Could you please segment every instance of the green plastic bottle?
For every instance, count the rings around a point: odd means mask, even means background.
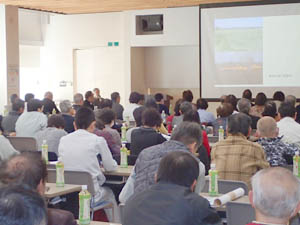
[[[126,125],[124,122],[121,128],[121,139],[122,143],[126,143],[127,142],[126,135],[127,127],[126,129]]]
[[[58,159],[58,161],[56,165],[56,186],[59,187],[64,187],[65,182],[64,181],[64,165],[60,156]]]
[[[88,191],[87,189],[87,185],[82,185],[82,190],[79,194],[79,224],[82,225],[86,225],[90,224],[91,219],[90,216],[90,209],[91,195]]]
[[[42,155],[42,159],[46,162],[44,163],[48,164],[48,145],[46,140],[43,140],[42,147],[41,145]]]
[[[120,157],[121,155],[120,163],[120,167],[123,168],[127,168],[128,166],[128,150],[125,145],[126,144],[122,144],[122,146],[120,150]]]
[[[293,174],[298,177],[300,178],[300,159],[299,152],[297,151],[294,156],[293,159]]]
[[[212,196],[217,196],[218,194],[218,171],[216,170],[216,166],[215,164],[211,164],[211,169],[209,171],[209,195]]]
[[[218,132],[219,137],[219,141],[224,140],[224,131],[223,126],[220,126]]]

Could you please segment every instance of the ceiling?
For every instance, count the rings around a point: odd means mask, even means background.
[[[57,13],[68,14],[96,13],[105,12],[112,12],[130,10],[144,9],[161,8],[177,7],[188,6],[194,6],[202,4],[212,3],[227,2],[233,2],[250,1],[248,0],[0,0],[0,3],[17,6],[22,8],[45,11]],[[252,1],[261,1],[259,0],[249,0]]]

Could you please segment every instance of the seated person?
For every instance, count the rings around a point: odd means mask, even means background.
[[[1,165],[0,172],[0,180],[1,184],[6,185],[24,185],[31,190],[37,191],[42,197],[45,193],[46,188],[47,172],[47,167],[44,160],[42,160],[40,154],[36,152],[23,152],[22,154],[14,156],[7,161]],[[77,224],[72,213],[64,210],[54,209],[47,209],[48,219],[48,225],[75,225]]]
[[[99,88],[95,88],[93,89],[94,95],[94,100],[93,105],[97,107],[98,107],[98,109],[102,107],[100,105],[101,103],[104,99],[101,97],[100,93],[100,89]]]
[[[280,119],[280,120],[277,124],[277,125],[279,129],[279,136],[283,136],[282,141],[286,143],[293,144],[295,144],[300,147],[300,124],[299,124],[295,121],[296,117],[296,109],[290,103],[282,102],[278,110]]]
[[[53,93],[51,92],[46,92],[44,98],[42,102],[43,102],[43,113],[47,115],[52,114],[54,111],[56,115],[61,112],[57,109],[55,102],[53,100]]]
[[[247,138],[251,132],[251,121],[250,117],[243,113],[232,114],[228,119],[228,135],[226,139],[218,142],[212,147],[211,156],[212,160],[212,164],[216,164],[216,169],[219,171],[218,178],[227,180],[231,180],[242,181],[248,184],[248,186],[251,190],[250,181],[251,177],[258,171],[265,168],[269,167],[269,164],[266,160],[265,153],[263,149],[259,144],[248,141]]]
[[[156,93],[154,97],[156,101],[156,104],[157,102],[159,108],[159,112],[160,114],[164,111],[166,115],[170,115],[168,107],[164,104],[164,98],[162,94],[161,93],[157,93],[157,95]]]
[[[251,225],[280,224],[285,225],[289,224],[289,220],[295,216],[300,210],[300,184],[298,178],[293,175],[290,171],[284,168],[278,167],[266,169],[260,171],[253,176],[252,181],[252,186],[253,190],[249,192],[249,198],[252,206],[255,210],[256,218],[257,219],[248,225]]]
[[[166,140],[161,134],[157,132],[158,128],[161,126],[162,120],[161,116],[157,110],[155,109],[150,108],[145,110],[142,114],[142,126],[138,129],[134,129],[136,130],[132,131],[131,138],[131,144],[130,148],[131,152],[131,155],[138,156],[142,150],[148,147],[160,144],[166,141]]]
[[[112,107],[113,103],[111,99],[106,99],[108,98],[104,99],[103,99],[100,104],[98,109],[102,109],[107,108],[112,109]]]
[[[206,124],[210,124],[214,122],[216,118],[215,117],[212,112],[207,111],[208,105],[207,101],[204,99],[198,99],[196,104],[197,106],[198,111],[201,122],[201,123]]]
[[[9,140],[5,137],[2,135],[2,131],[0,131],[0,165],[1,163],[1,162],[6,160],[10,158],[13,155],[18,154],[20,153],[16,150],[14,148],[11,144]]]
[[[0,188],[0,224],[3,225],[47,225],[47,216],[45,204],[44,200],[37,192],[30,190],[26,189],[21,186],[8,186]]]
[[[267,117],[262,117],[258,122],[258,128],[257,133],[259,137],[258,141],[257,141],[263,148],[266,154],[267,159],[271,166],[284,166],[288,165],[287,158],[288,156],[290,160],[290,163],[292,163],[292,158],[299,149],[296,145],[292,144],[287,144],[281,141],[282,137],[278,137],[279,130],[276,123],[275,119],[274,118],[265,116]]]
[[[180,116],[180,106],[183,101],[184,100],[180,99],[176,101],[174,108],[174,114],[169,116],[166,120],[168,132],[169,133],[171,134],[172,132],[172,128],[173,130],[172,124],[174,117],[176,117]]]
[[[139,193],[150,188],[155,182],[154,177],[159,165],[160,160],[167,154],[174,151],[180,151],[187,152],[194,156],[202,142],[202,131],[198,123],[191,122],[183,122],[173,131],[172,136],[170,141],[167,141],[159,145],[153,146],[145,149],[140,153],[136,162],[135,167],[120,194],[119,197],[120,202],[125,203],[132,194]],[[203,188],[205,184],[205,167],[202,162],[195,157],[198,161],[199,165],[199,178],[198,176],[195,192],[200,193]]]
[[[82,107],[84,103],[83,96],[81,93],[76,93],[78,94],[75,94],[73,98],[74,102],[73,106],[72,106],[76,113],[78,110],[78,109]]]
[[[23,137],[35,137],[37,133],[38,132],[46,128],[47,126],[47,117],[46,115],[42,113],[43,109],[43,106],[41,101],[37,99],[32,99],[28,102],[27,107],[27,112],[24,112],[18,119],[16,123],[16,136]]]
[[[74,119],[75,111],[72,106],[70,101],[69,100],[65,100],[61,102],[60,102],[59,106],[61,110],[62,116],[65,122],[64,129],[67,133],[71,133],[75,131],[74,126]]]
[[[213,135],[215,136],[219,136],[219,132],[218,132],[220,127],[222,126],[224,130],[224,134],[226,134],[228,120],[229,116],[233,114],[233,106],[229,103],[223,103],[217,108],[217,112],[218,118],[212,123],[213,127]]]
[[[127,143],[131,143],[131,135],[134,130],[137,129],[142,126],[142,114],[146,109],[146,107],[142,106],[140,107],[135,109],[133,113],[134,118],[135,120],[135,124],[136,126],[131,128],[127,130],[126,135],[126,139]]]
[[[92,110],[94,110],[94,95],[92,91],[87,91],[85,94],[85,100],[83,104],[83,106],[88,108]]]
[[[239,100],[237,104],[237,108],[239,112],[244,113],[250,117],[252,122],[251,123],[251,128],[253,129],[257,129],[257,123],[260,118],[249,114],[251,109],[251,102],[247,99],[243,98]]]
[[[173,128],[177,126],[183,121],[183,117],[184,113],[188,112],[189,111],[193,110],[193,106],[190,102],[186,101],[185,101],[180,104],[179,109],[180,116],[174,116],[173,120],[172,121],[172,128],[175,129]]]
[[[104,201],[107,201],[112,203],[114,207],[115,222],[119,222],[119,210],[113,193],[110,188],[102,186],[105,182],[106,179],[100,168],[97,156],[100,154],[104,170],[111,171],[117,170],[118,166],[115,160],[113,160],[112,155],[104,138],[98,136],[93,133],[95,129],[95,116],[93,111],[86,107],[82,107],[77,112],[75,116],[75,132],[69,134],[61,138],[58,151],[59,151],[59,157],[61,157],[66,170],[84,171],[90,173],[93,179],[95,192],[94,201],[94,206]],[[105,210],[110,222],[113,221],[111,210]]]
[[[265,94],[262,92],[261,92],[257,94],[255,100],[255,105],[251,107],[250,113],[249,114],[253,116],[260,117],[258,118],[262,117],[262,112],[264,111],[265,103],[267,102],[267,98]]]
[[[122,121],[123,119],[123,113],[124,109],[122,105],[120,103],[120,94],[118,92],[114,92],[111,94],[112,108],[115,113],[116,113],[116,117],[117,119]]]
[[[100,109],[96,111],[95,110],[96,121],[101,120],[105,127],[104,130],[108,132],[112,135],[114,141],[121,149],[121,139],[120,135],[118,131],[112,128],[113,124],[114,126],[115,118],[115,114],[113,110],[112,109],[104,108],[105,109]]]
[[[276,91],[273,95],[273,100],[277,107],[278,108],[280,107],[281,103],[285,101],[285,94],[281,91]]]
[[[4,131],[5,134],[8,135],[15,132],[16,121],[17,121],[20,115],[24,112],[24,109],[25,105],[23,100],[17,99],[12,105],[12,111],[10,111],[8,115],[3,118],[2,123],[2,127]]]
[[[123,112],[123,120],[125,120],[129,119],[129,121],[134,121],[133,112],[136,108],[140,107],[141,105],[137,104],[142,100],[142,95],[137,92],[132,92],[130,95],[129,100],[130,104],[127,106],[125,108]]]
[[[39,151],[42,151],[42,146],[44,139],[48,145],[48,152],[53,152],[57,157],[58,155],[58,148],[60,140],[63,136],[67,135],[67,133],[64,129],[65,122],[62,116],[58,114],[53,114],[55,115],[51,115],[48,119],[48,123],[47,128],[43,130],[38,132],[35,137],[37,142],[37,146]]]
[[[274,118],[277,122],[281,119],[279,117],[278,115],[277,108],[276,104],[272,101],[267,101],[265,105],[264,110],[262,113],[262,117],[267,116]]]
[[[221,224],[221,221],[216,211],[210,207],[210,203],[204,198],[194,192],[199,174],[199,164],[192,155],[186,152],[175,151],[166,155],[160,162],[158,170],[155,178],[156,184],[153,185],[147,190],[134,195],[127,201],[124,210],[123,225],[146,225],[150,224],[171,225],[189,225],[212,224]]]

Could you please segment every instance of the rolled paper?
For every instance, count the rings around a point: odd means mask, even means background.
[[[227,202],[232,201],[238,198],[243,196],[245,193],[244,189],[242,188],[237,188],[239,189],[235,189],[235,190],[225,194],[219,197],[215,198],[214,203],[213,205],[219,207],[226,204]]]

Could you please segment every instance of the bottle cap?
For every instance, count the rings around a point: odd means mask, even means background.
[[[43,140],[43,144],[46,144],[48,142],[45,140]]]
[[[297,151],[296,150],[295,155],[299,156],[299,151]]]
[[[210,165],[211,169],[215,169],[216,168],[216,164],[212,164]]]
[[[124,142],[122,145],[122,148],[125,148],[126,146],[126,144]]]
[[[218,127],[221,129],[223,129],[223,126]]]
[[[58,162],[62,162],[62,157],[58,157]]]
[[[87,190],[87,185],[82,185],[82,190]]]

